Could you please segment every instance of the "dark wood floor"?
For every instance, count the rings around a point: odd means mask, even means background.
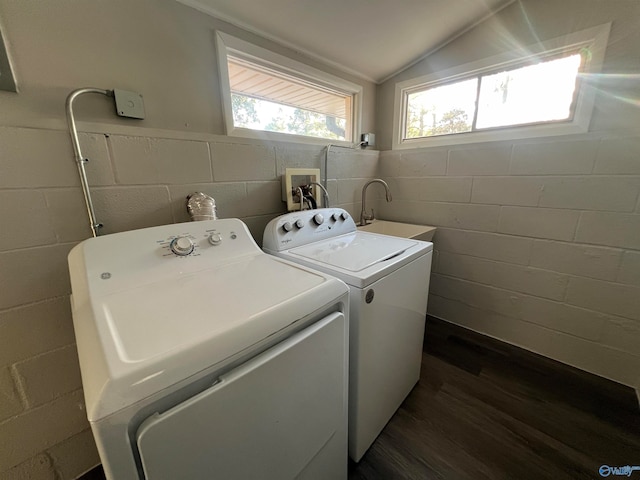
[[[598,479],[600,466],[640,465],[640,412],[634,390],[435,319],[429,318],[420,381],[358,465],[350,464],[349,480],[417,479],[522,480]],[[632,477],[640,478],[640,472],[633,472]]]
[[[429,318],[420,381],[358,465],[350,463],[349,480],[439,479],[444,480],[566,480],[603,478],[597,472],[601,465],[617,466],[640,465],[640,412],[634,390],[435,319]],[[86,475],[82,480],[96,480],[105,478],[99,468]],[[640,472],[633,472],[630,478],[640,479]]]

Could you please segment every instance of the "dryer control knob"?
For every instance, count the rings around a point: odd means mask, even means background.
[[[292,224],[290,222],[286,222],[282,225],[282,229],[286,232],[290,232],[293,228]]]
[[[342,212],[344,213],[341,213],[341,217],[343,220],[347,220],[349,217],[349,216],[346,212]]]
[[[210,244],[214,246],[216,246],[222,243],[222,237],[220,234],[216,233],[212,233],[208,238]]]
[[[324,218],[322,214],[318,213],[313,216],[313,220],[315,224],[319,226],[320,225],[324,222]]]
[[[340,214],[336,213],[333,213],[331,216],[331,220],[336,221],[338,221],[340,218]]]
[[[304,223],[302,219],[298,219],[295,223],[295,226],[299,229],[303,228],[304,227]]]
[[[194,248],[194,244],[192,240],[188,237],[184,236],[180,236],[173,239],[170,243],[170,248],[173,253],[180,256],[184,256],[188,255],[193,252]]]

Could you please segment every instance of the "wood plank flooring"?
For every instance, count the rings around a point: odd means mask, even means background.
[[[433,318],[428,318],[421,379],[359,464],[349,463],[349,480],[387,480],[404,479],[427,480],[556,480],[599,479],[598,469],[602,465],[617,466],[640,465],[640,412],[635,392],[629,388]],[[104,477],[99,467],[86,475],[82,480],[98,480]],[[633,472],[630,478],[640,480],[640,472]]]
[[[598,472],[600,466],[640,465],[640,411],[635,393],[632,389],[429,317],[420,381],[358,465],[350,463],[349,480],[426,479],[554,480],[593,479],[601,478]]]

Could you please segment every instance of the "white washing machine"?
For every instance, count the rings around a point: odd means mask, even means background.
[[[348,284],[350,289],[350,334],[349,425],[349,455],[358,462],[420,378],[420,373],[433,243],[406,239],[357,231],[354,221],[345,210],[338,208],[326,208],[286,214],[271,221],[264,231],[263,249],[269,253],[335,276]]]
[[[72,288],[72,308],[88,417],[108,479],[112,480],[241,479],[347,479],[348,286],[335,278],[265,254],[256,245],[245,225],[236,218],[169,225],[93,238],[76,246],[68,256]]]

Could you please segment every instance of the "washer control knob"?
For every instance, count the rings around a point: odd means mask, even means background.
[[[282,229],[286,232],[290,232],[293,228],[291,222],[286,222],[282,225]]]
[[[220,234],[216,233],[212,233],[208,238],[210,244],[214,246],[216,246],[222,243],[222,237]]]
[[[349,217],[348,213],[344,212],[341,213],[341,217],[343,220],[347,220]]]
[[[194,244],[191,238],[184,236],[180,236],[173,239],[170,243],[170,248],[173,253],[180,256],[184,256],[188,255],[193,252],[194,248]]]
[[[302,219],[297,219],[295,223],[296,228],[300,229],[304,227],[304,223]]]
[[[313,216],[313,220],[315,224],[319,226],[319,225],[323,224],[324,220],[324,218],[322,214],[318,213]]]
[[[338,221],[340,218],[340,214],[336,213],[333,213],[331,216],[331,220],[334,221]]]

